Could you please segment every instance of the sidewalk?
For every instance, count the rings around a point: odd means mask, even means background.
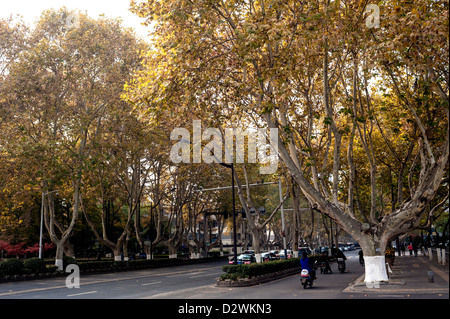
[[[391,268],[392,272],[389,275],[390,282],[386,283],[380,283],[368,284],[364,283],[364,275],[361,276],[344,290],[344,292],[358,293],[365,293],[369,292],[373,293],[406,294],[449,294],[449,269],[448,264],[445,266],[438,264],[436,256],[433,256],[433,260],[430,260],[428,256],[419,255],[417,257],[406,255],[404,256],[396,256],[394,264]],[[432,272],[433,278],[433,282],[429,282],[430,271]]]

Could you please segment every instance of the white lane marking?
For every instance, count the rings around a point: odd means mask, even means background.
[[[133,276],[117,278],[103,279],[86,278],[83,282],[83,286],[103,283],[124,281],[149,277],[165,277],[163,276],[171,277],[176,275],[174,274],[179,274],[186,275],[186,271],[172,271],[160,273],[154,273],[150,269],[141,271],[145,274]],[[7,292],[0,292],[0,297],[4,296],[36,292],[40,291],[44,291],[63,288],[68,288],[64,285],[57,285],[53,286],[39,288],[19,290],[18,291],[10,290]],[[196,273],[200,273],[205,270],[210,270],[214,268],[199,268]],[[99,276],[106,277],[111,275],[115,275],[115,273],[105,274]],[[46,281],[38,284],[47,284],[48,282]],[[194,272],[189,273],[194,275]]]
[[[158,284],[162,283],[162,281],[157,281],[159,282],[155,282],[145,283],[141,285],[144,286]]]
[[[207,274],[193,276],[188,277],[191,279],[203,277],[215,276],[219,275],[216,273],[211,273]]]
[[[67,297],[69,297],[83,295],[97,293],[97,291],[88,291],[90,292],[85,292],[74,294],[67,295]]]
[[[175,277],[184,276],[191,275],[195,275],[203,273],[204,272],[200,272],[196,271],[198,272],[184,272],[180,274],[167,275],[169,276],[166,276],[170,278]]]

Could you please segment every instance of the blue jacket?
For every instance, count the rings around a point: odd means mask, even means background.
[[[312,272],[312,270],[309,263],[309,258],[303,258],[303,256],[300,260],[300,264],[302,269],[306,269],[310,272]]]

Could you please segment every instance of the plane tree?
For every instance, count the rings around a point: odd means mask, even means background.
[[[389,1],[379,4],[381,27],[375,27],[366,21],[371,18],[366,12],[367,1],[226,1],[200,1],[182,2],[167,0],[163,1],[132,1],[132,8],[138,14],[154,24],[154,48],[146,57],[145,65],[153,67],[140,72],[136,87],[128,92],[129,98],[148,113],[169,109],[180,114],[192,109],[254,119],[254,124],[278,128],[279,135],[278,156],[297,184],[313,209],[329,217],[361,245],[366,259],[366,282],[387,281],[384,254],[390,240],[415,228],[423,215],[429,211],[429,205],[447,184],[444,183],[449,152],[448,113],[448,53],[447,19],[448,5],[445,1],[422,0],[413,2]],[[384,209],[379,200],[381,185],[381,149],[389,149],[396,160],[390,162],[391,170],[396,172],[398,189],[395,203],[391,209]],[[395,112],[399,116],[397,125],[389,122]],[[366,204],[363,208],[362,189],[366,189]],[[392,98],[388,102],[383,94],[389,94]],[[345,192],[341,186],[346,181]]]
[[[61,269],[64,248],[73,234],[74,229],[81,212],[84,182],[91,160],[92,151],[96,146],[105,115],[111,107],[120,103],[120,96],[125,82],[139,62],[138,42],[130,30],[124,29],[119,21],[102,18],[95,20],[84,14],[78,13],[75,23],[68,23],[70,16],[76,14],[64,9],[44,11],[35,27],[28,36],[28,45],[8,68],[8,73],[5,80],[10,90],[8,94],[14,113],[10,115],[8,121],[9,139],[3,150],[23,171],[33,183],[32,191],[39,191],[43,193],[44,221],[52,241],[56,246],[56,265]],[[62,198],[67,205],[67,225],[62,225],[54,204],[55,196]]]

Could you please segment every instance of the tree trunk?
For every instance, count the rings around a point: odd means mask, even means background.
[[[169,253],[169,258],[175,258],[173,259],[177,258],[177,252],[178,246],[176,244],[172,244],[171,242],[168,243]]]
[[[70,240],[67,240],[64,246],[64,253],[66,256],[75,257],[74,254],[74,250],[73,245],[68,241]]]
[[[74,191],[73,196],[73,210],[71,220],[69,225],[67,229],[63,229],[56,219],[55,215],[54,202],[53,196],[49,193],[44,199],[44,215],[45,225],[49,233],[50,237],[52,241],[57,247],[55,260],[55,264],[58,268],[58,270],[63,270],[63,261],[64,251],[66,244],[72,235],[75,224],[79,214],[81,197],[80,194],[80,184],[82,180],[78,179],[72,182]],[[59,238],[56,233],[55,226],[60,230],[61,234]]]
[[[62,271],[63,269],[63,263],[64,247],[64,243],[63,243],[60,241],[56,243],[56,251],[55,262],[55,266],[57,266],[57,270]]]
[[[386,265],[385,256],[383,255],[381,256],[364,256],[365,274],[365,278],[364,283],[388,282],[389,280],[386,269]]]
[[[381,244],[377,238],[370,238],[368,235],[367,238],[363,238],[359,243],[364,255],[365,277],[364,283],[387,282],[389,279],[386,270],[385,261],[385,257],[384,253],[386,248],[386,244]]]
[[[296,157],[296,154],[290,154],[280,137],[278,145],[278,152],[281,159],[300,187],[302,191],[314,209],[329,217],[342,229],[352,236],[361,246],[367,261],[366,268],[366,282],[382,282],[388,280],[385,267],[384,253],[389,240],[416,228],[421,217],[426,210],[426,206],[434,197],[442,182],[449,155],[449,131],[441,148],[440,156],[437,162],[433,159],[427,160],[423,154],[419,181],[409,201],[404,203],[396,210],[390,214],[383,217],[380,221],[371,219],[370,223],[363,223],[347,212],[345,206],[340,202],[335,203],[327,199],[311,185],[309,181],[297,167],[292,157]],[[264,116],[269,127],[277,127],[269,113]]]
[[[114,257],[114,261],[120,261],[122,260],[121,255],[122,251],[122,247],[121,245],[117,245],[113,250]]]

